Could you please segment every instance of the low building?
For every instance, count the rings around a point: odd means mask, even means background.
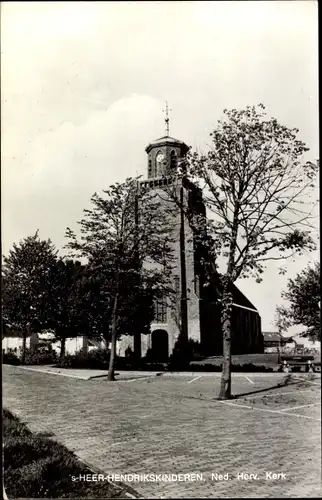
[[[283,337],[279,332],[263,332],[264,344],[264,352],[268,353],[270,352],[274,352],[283,351],[288,343],[288,339]]]

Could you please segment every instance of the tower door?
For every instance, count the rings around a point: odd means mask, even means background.
[[[156,330],[152,332],[152,346],[153,356],[156,361],[164,362],[168,360],[169,352],[168,337],[168,333],[164,330]]]

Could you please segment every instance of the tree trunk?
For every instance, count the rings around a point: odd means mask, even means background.
[[[63,361],[65,356],[65,349],[66,343],[66,339],[67,338],[63,337],[61,339],[61,344],[60,357],[60,361]]]
[[[230,244],[227,271],[223,279],[223,283],[222,304],[223,308],[222,313],[222,324],[223,346],[223,362],[222,369],[221,386],[219,395],[219,399],[229,399],[231,396],[231,358],[232,308],[233,297],[232,292],[233,280],[233,276],[235,265],[235,256],[237,244],[238,230],[238,225],[239,203],[237,199],[234,211],[233,225]]]
[[[113,381],[115,380],[114,373],[115,369],[116,347],[117,323],[116,325],[117,318],[118,298],[119,294],[118,287],[118,283],[117,284],[117,288],[114,300],[112,316],[111,340],[111,349],[109,365],[109,369],[107,379],[109,381]],[[118,281],[118,277],[117,280]]]
[[[225,290],[223,294],[223,302],[222,323],[223,345],[223,359],[222,370],[221,385],[218,399],[229,399],[231,396],[231,337],[232,315],[232,295],[229,290]]]
[[[23,344],[22,349],[21,364],[23,365],[25,364],[26,348],[27,330],[28,329],[24,329],[23,332]]]
[[[134,332],[134,356],[135,360],[140,360],[141,358],[142,353],[141,346],[141,333],[136,332],[135,334]]]

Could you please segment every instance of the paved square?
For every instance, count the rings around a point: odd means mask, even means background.
[[[82,459],[108,474],[201,474],[202,480],[186,482],[168,482],[164,481],[131,483],[132,487],[143,496],[151,498],[284,497],[320,497],[320,418],[318,413],[320,398],[320,382],[318,376],[308,381],[304,375],[286,377],[282,374],[233,374],[232,390],[237,399],[223,402],[216,400],[220,381],[218,374],[168,375],[109,383],[104,379],[84,380],[28,371],[18,367],[4,366],[4,406],[15,413],[35,431],[53,431],[56,438],[78,454]],[[227,480],[215,480],[215,474],[229,475]]]

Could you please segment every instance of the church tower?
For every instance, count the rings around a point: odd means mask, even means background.
[[[177,169],[179,160],[184,158],[189,150],[189,147],[183,142],[168,136],[164,136],[150,143],[145,150],[148,155],[148,164],[147,179],[163,178],[166,175],[173,175]]]
[[[172,352],[180,333],[187,339],[191,338],[200,342],[201,338],[200,329],[200,267],[193,234],[188,222],[184,216],[184,212],[178,205],[175,209],[174,223],[175,241],[173,249],[174,257],[173,282],[176,298],[176,303],[175,307],[169,304],[169,298],[165,297],[157,301],[155,305],[155,316],[151,328],[151,336],[141,336],[141,356],[145,355],[148,349],[152,349],[153,354],[160,361],[165,361]],[[176,206],[169,194],[168,188],[170,180],[171,189],[175,188],[177,197],[183,205],[188,204],[190,209],[195,209],[204,214],[205,210],[198,189],[193,185],[184,180],[182,176],[176,175],[190,148],[185,142],[169,136],[169,119],[166,107],[166,135],[149,143],[145,150],[147,154],[147,179],[140,181],[142,185],[160,193],[163,204],[171,203]]]
[[[149,143],[145,149],[147,156],[147,172],[146,179],[140,181],[141,185],[159,194],[166,213],[170,202],[173,206],[173,224],[174,232],[172,272],[172,283],[175,294],[175,304],[166,296],[157,300],[155,304],[154,318],[151,324],[151,333],[147,335],[138,335],[136,339],[126,335],[118,341],[117,354],[123,357],[129,347],[139,356],[144,357],[150,351],[154,361],[165,362],[172,353],[176,342],[181,333],[185,339],[192,339],[200,343],[201,354],[207,356],[222,355],[221,317],[219,293],[214,284],[206,286],[204,263],[207,259],[205,252],[187,220],[181,207],[189,207],[189,212],[206,218],[206,212],[201,189],[186,179],[179,171],[184,169],[185,158],[190,148],[182,141],[170,136],[169,129],[168,107],[166,107],[166,135]],[[260,317],[257,310],[234,285],[233,290],[232,347],[233,353],[262,352],[263,346],[260,323]],[[171,193],[175,192],[179,205],[174,201]]]

